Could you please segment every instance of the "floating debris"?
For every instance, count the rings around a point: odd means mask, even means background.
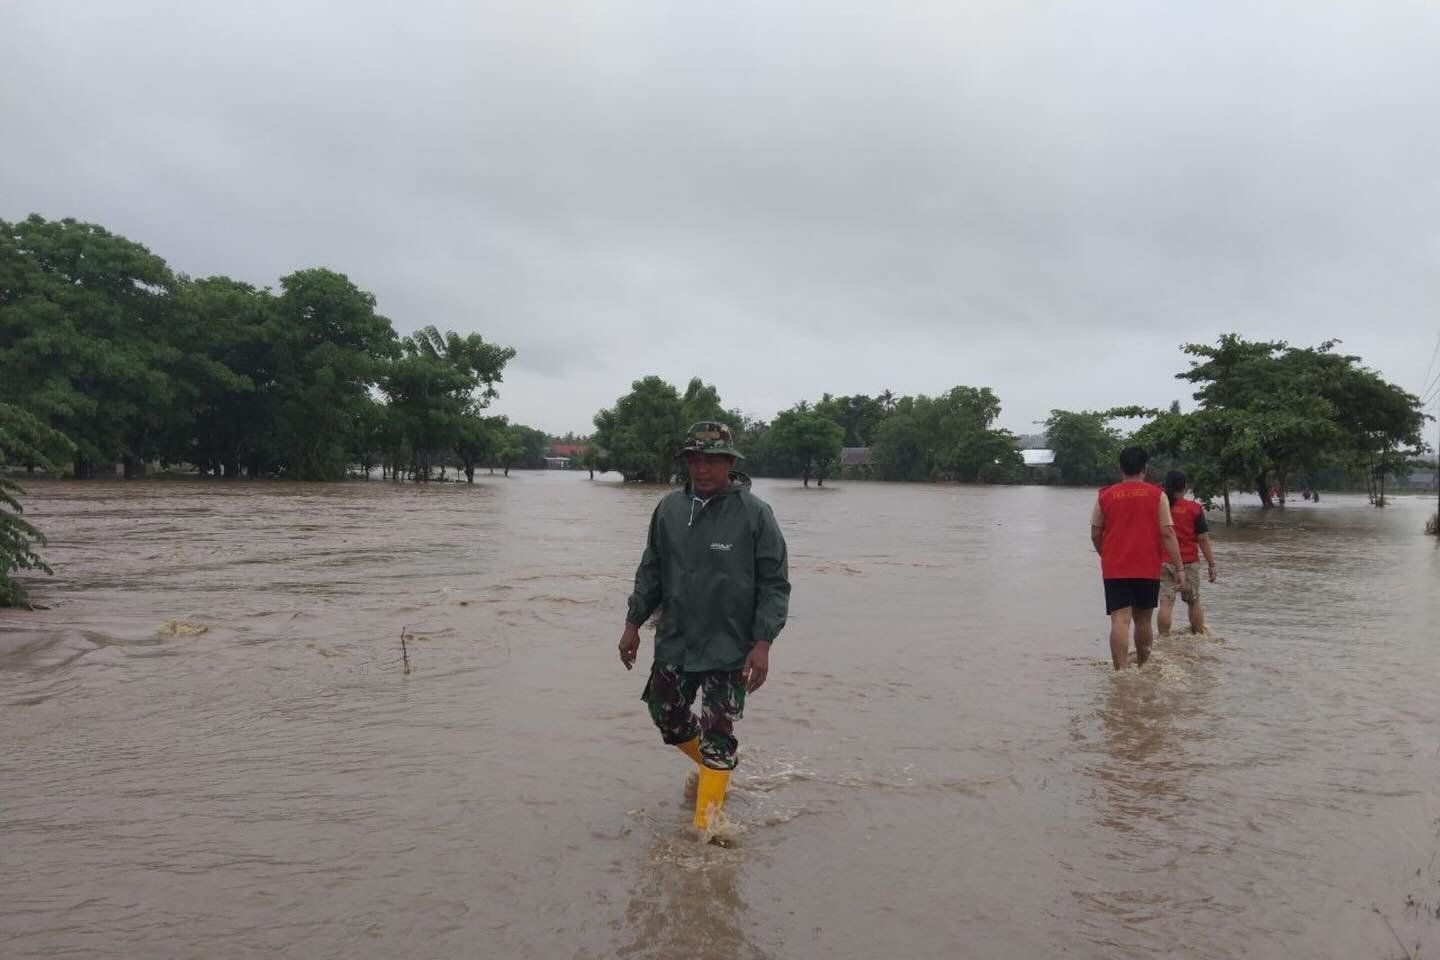
[[[197,637],[208,632],[208,627],[199,622],[187,619],[172,619],[162,624],[155,632],[155,637],[162,640]]]

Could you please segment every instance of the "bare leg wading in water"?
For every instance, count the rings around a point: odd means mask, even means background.
[[[1160,599],[1162,563],[1167,556],[1176,568],[1174,575],[1178,587],[1184,588],[1185,576],[1168,502],[1161,489],[1145,481],[1145,471],[1148,455],[1143,448],[1131,446],[1120,451],[1121,482],[1101,489],[1091,511],[1091,542],[1100,559],[1107,614],[1110,619],[1109,641],[1114,670],[1125,669],[1129,658],[1129,636],[1133,628],[1137,665],[1143,666],[1150,658],[1153,641],[1152,617]]]

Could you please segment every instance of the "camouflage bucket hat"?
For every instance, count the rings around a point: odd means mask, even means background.
[[[731,429],[725,424],[712,421],[705,421],[691,425],[680,454],[695,453],[713,455],[726,455],[740,458],[744,456],[735,448]]]

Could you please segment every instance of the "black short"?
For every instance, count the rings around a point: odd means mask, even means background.
[[[1159,579],[1104,579],[1104,587],[1107,615],[1125,608],[1153,609],[1158,606],[1160,583]]]

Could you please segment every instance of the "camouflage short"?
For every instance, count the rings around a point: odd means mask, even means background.
[[[1179,590],[1180,599],[1188,604],[1199,600],[1201,580],[1200,565],[1198,561],[1184,563],[1185,586]],[[1162,600],[1172,603],[1176,600],[1175,567],[1166,561],[1162,566],[1161,589]]]
[[[679,745],[700,736],[702,758],[706,766],[717,769],[735,769],[737,744],[732,724],[743,716],[745,690],[742,670],[689,672],[656,661],[653,666],[642,697],[647,704],[652,718],[666,744]],[[701,696],[702,708],[698,721],[691,709],[698,692]]]

